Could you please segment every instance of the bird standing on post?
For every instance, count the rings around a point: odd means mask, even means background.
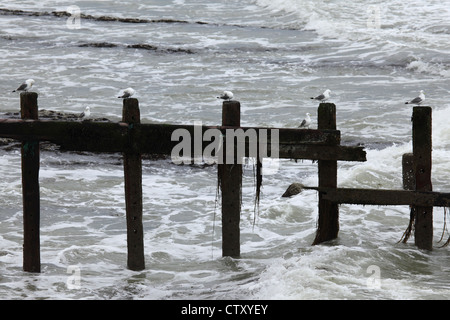
[[[12,92],[21,91],[27,92],[33,85],[35,81],[32,79],[28,79],[20,85],[17,89],[12,91]]]
[[[230,91],[224,91],[221,95],[216,98],[226,100],[231,101],[229,100],[233,99],[233,95],[234,96],[232,92]]]
[[[425,99],[424,91],[422,90],[420,90],[420,92],[419,96],[411,100],[412,101],[405,102],[405,104],[413,104],[420,105]]]
[[[306,117],[301,123],[299,127],[300,128],[310,129],[309,128],[309,127],[311,123],[310,113],[306,113]]]
[[[330,97],[331,90],[327,89],[323,92],[323,93],[315,97],[311,97],[311,99],[316,100],[322,102],[323,102],[329,99]]]
[[[122,96],[117,97],[119,98],[123,98],[123,99],[131,97],[133,94],[134,96],[135,90],[131,88],[128,88],[124,90]]]

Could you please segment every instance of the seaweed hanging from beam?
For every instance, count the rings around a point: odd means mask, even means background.
[[[259,210],[260,198],[262,183],[262,160],[258,155],[256,158],[256,172],[255,176],[256,182],[256,190],[255,195],[254,210],[253,229],[253,231],[256,223],[256,216],[259,215]],[[259,150],[258,153],[259,155]]]
[[[446,230],[448,234],[447,221],[447,215],[449,215],[450,217],[450,208],[448,208],[444,207],[444,222],[443,231],[440,240],[437,242],[441,242],[444,238],[444,237]],[[450,234],[448,238],[446,241],[440,248],[448,246],[450,243]]]
[[[401,238],[397,243],[407,243],[408,239],[410,238],[411,234],[414,229],[414,225],[416,213],[415,207],[411,206],[410,207],[410,220],[407,228],[403,234]],[[443,242],[446,231],[449,233],[448,231],[447,224],[447,218],[448,214],[450,217],[450,208],[448,208],[444,207],[444,222],[443,229],[441,237],[438,242],[438,243]],[[449,236],[445,243],[441,246],[439,247],[442,248],[448,246],[450,243],[450,233]]]
[[[414,206],[410,206],[410,220],[407,228],[403,234],[401,239],[398,242],[406,243],[408,239],[409,239],[414,227],[415,215],[415,213],[416,211]]]

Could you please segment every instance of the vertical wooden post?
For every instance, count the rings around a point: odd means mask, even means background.
[[[413,163],[415,179],[415,191],[432,191],[431,175],[432,159],[432,134],[431,107],[414,107],[413,110]],[[433,228],[433,207],[425,207],[415,206],[415,244],[420,249],[432,250]]]
[[[39,183],[40,149],[38,141],[29,140],[22,142],[21,153],[22,179],[23,205],[24,238],[23,249],[23,270],[29,272],[35,272],[39,273],[41,271],[40,260],[40,206]],[[20,96],[21,119],[38,119],[38,106],[37,102],[38,94],[34,92],[23,92]]]
[[[241,201],[242,173],[242,164],[237,164],[237,158],[235,154],[234,163],[226,163],[225,146],[223,156],[224,163],[218,165],[218,180],[219,178],[222,197],[222,256],[240,257],[240,230],[239,225],[240,221]],[[222,125],[227,126],[240,127],[240,103],[237,101],[224,101],[222,108]],[[225,144],[233,142],[231,141],[225,141]]]
[[[313,244],[314,245],[337,238],[339,229],[339,211],[338,204],[327,200],[322,199],[323,193],[319,192],[319,214],[317,232]],[[318,187],[337,188],[337,161],[333,160],[318,160],[318,174],[319,178]],[[318,129],[320,130],[329,129],[336,130],[336,106],[331,103],[320,103],[318,110]]]
[[[123,100],[123,106],[122,121],[128,123],[128,133],[130,138],[129,143],[130,151],[124,152],[124,167],[125,189],[126,214],[127,228],[127,248],[128,250],[127,265],[130,270],[138,271],[145,269],[142,215],[143,210],[142,197],[142,162],[141,155],[133,149],[133,126],[140,123],[140,113],[138,100],[134,98],[128,98]]]

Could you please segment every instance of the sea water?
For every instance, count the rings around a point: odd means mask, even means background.
[[[2,93],[1,114],[19,111],[19,96],[10,92],[28,77],[36,81],[32,91],[39,92],[38,108],[80,114],[89,105],[93,117],[105,117],[115,121],[121,120],[122,101],[116,97],[127,87],[133,87],[139,100],[142,123],[221,124],[221,103],[216,97],[224,90],[231,90],[241,105],[241,125],[296,128],[308,111],[313,116],[312,128],[316,128],[317,103],[309,99],[329,88],[332,92],[330,101],[337,105],[337,125],[345,145],[365,145],[367,162],[338,162],[338,183],[340,187],[402,189],[401,160],[404,153],[411,152],[411,106],[404,103],[425,90],[426,104],[433,108],[433,189],[449,193],[450,161],[450,106],[448,100],[450,85],[450,7],[448,1],[374,1],[250,0],[206,1],[202,0],[144,1],[0,1],[0,89]],[[434,208],[434,251],[419,251],[411,238],[407,244],[398,243],[409,222],[409,207],[340,205],[340,230],[338,239],[322,245],[312,246],[317,224],[317,192],[309,190],[290,198],[280,197],[292,182],[317,186],[317,164],[310,161],[279,160],[278,170],[264,176],[259,210],[254,211],[255,185],[252,162],[244,166],[241,224],[241,258],[221,258],[221,219],[215,166],[176,165],[169,159],[143,160],[145,270],[136,272],[126,269],[126,231],[122,156],[52,151],[41,151],[40,187],[41,205],[41,274],[22,272],[22,250],[23,236],[20,149],[1,148],[0,153],[1,190],[0,239],[0,299],[448,299],[450,295],[450,251],[439,242],[444,226],[444,208]],[[142,23],[103,21],[97,17],[141,19]],[[60,17],[53,13],[62,11],[70,12]]]

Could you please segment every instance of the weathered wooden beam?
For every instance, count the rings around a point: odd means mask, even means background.
[[[279,144],[279,158],[290,159],[324,160],[339,161],[361,161],[359,162],[367,161],[366,153],[362,147],[358,147],[334,145],[327,146],[325,145],[289,145]]]
[[[127,234],[127,265],[130,270],[137,271],[145,269],[144,242],[142,218],[143,212],[142,185],[142,163],[141,154],[134,152],[124,152],[124,169],[125,191],[126,214]],[[134,150],[133,146],[136,142],[134,135],[134,126],[140,122],[140,113],[138,100],[134,98],[123,99],[123,111],[122,120],[128,124],[128,144],[130,145],[127,149]]]
[[[273,130],[278,130],[279,138],[279,143],[288,145],[289,144],[293,145],[306,143],[309,144],[336,145],[341,143],[341,134],[339,130],[333,129],[330,130],[325,128],[323,129],[314,129],[280,128],[261,128],[243,127],[245,130],[250,129],[254,129],[267,130],[269,133]]]
[[[39,141],[31,138],[22,142],[21,153],[22,181],[23,205],[24,241],[23,246],[23,270],[29,272],[35,272],[39,273],[41,271],[40,256],[40,204],[39,181],[40,153]],[[34,92],[24,92],[20,94],[21,119],[38,119],[38,106],[37,102],[38,94]]]
[[[104,123],[84,121],[85,122],[68,122],[43,120],[39,121],[23,120],[0,120],[0,136],[10,138],[21,140],[27,140],[32,139],[42,141],[48,141],[57,144],[63,149],[73,151],[113,152],[121,152],[126,149],[128,128],[127,123]]]
[[[41,140],[55,141],[55,143],[62,142],[68,139],[74,139],[75,134],[80,134],[88,137],[88,134],[104,132],[104,135],[114,134],[112,135],[122,134],[123,128],[127,126],[123,123],[101,122],[95,122],[85,121],[81,122],[73,121],[58,121],[48,120],[28,121],[13,119],[0,119],[0,136],[18,139],[26,139],[32,137]],[[289,145],[308,144],[334,145],[339,143],[340,139],[340,132],[336,130],[311,130],[284,128],[246,127],[214,126],[202,126],[201,135],[201,140],[206,130],[213,129],[220,130],[224,135],[228,129],[233,130],[239,128],[246,132],[253,129],[257,132],[263,130],[267,131],[269,141],[271,132],[278,131],[279,143]],[[180,129],[186,130],[194,137],[195,125],[153,124],[136,124],[136,136],[146,139],[155,135],[161,138],[165,141],[170,141],[173,131]]]
[[[312,245],[314,245],[337,238],[339,230],[339,208],[337,204],[324,198],[324,193],[319,191],[318,225],[315,238]],[[337,160],[318,160],[318,180],[319,188],[337,188]],[[318,129],[327,129],[336,130],[336,106],[331,103],[320,103],[318,110]]]
[[[225,136],[226,131],[237,127],[221,126],[202,126],[200,130],[202,138],[196,140],[194,136],[197,129],[194,125],[142,124],[135,124],[134,129],[135,142],[131,147],[128,143],[128,125],[122,122],[118,123],[109,123],[82,121],[84,122],[40,121],[7,120],[3,119],[0,123],[0,136],[22,140],[33,139],[43,141],[49,141],[60,146],[62,150],[73,151],[112,152],[124,152],[132,148],[143,154],[161,154],[170,155],[172,150],[180,141],[172,141],[172,135],[175,130],[184,130],[193,137],[190,144],[193,151],[197,146],[193,144],[200,140],[203,150],[211,143],[210,139],[203,141],[202,137],[208,129],[217,129]],[[267,130],[267,154],[271,156],[272,130],[278,130],[279,158],[292,159],[359,161],[366,161],[366,154],[362,147],[351,147],[336,145],[340,140],[340,132],[335,130],[316,130],[280,129],[241,127],[245,134],[249,130],[255,130],[259,138],[259,130]],[[235,148],[239,148],[239,143],[245,143],[245,155],[249,157],[249,139],[242,135],[236,142]]]
[[[240,257],[240,227],[241,199],[242,177],[242,164],[237,164],[237,154],[234,152],[234,159],[235,163],[218,164],[218,177],[221,191],[222,203],[222,256]],[[240,103],[237,101],[224,101],[222,108],[222,125],[240,127]],[[226,158],[226,150],[224,152]]]
[[[432,134],[431,107],[414,107],[412,119],[413,123],[413,165],[415,177],[415,191],[432,191],[431,177],[432,157]],[[415,206],[415,231],[414,236],[416,246],[421,249],[432,250],[433,234],[433,206]]]
[[[340,204],[374,205],[383,206],[409,205],[431,207],[450,207],[450,193],[444,193],[429,191],[390,190],[386,189],[369,189],[347,188],[331,188],[309,187],[304,186],[304,189],[313,189],[322,193],[324,199]]]

